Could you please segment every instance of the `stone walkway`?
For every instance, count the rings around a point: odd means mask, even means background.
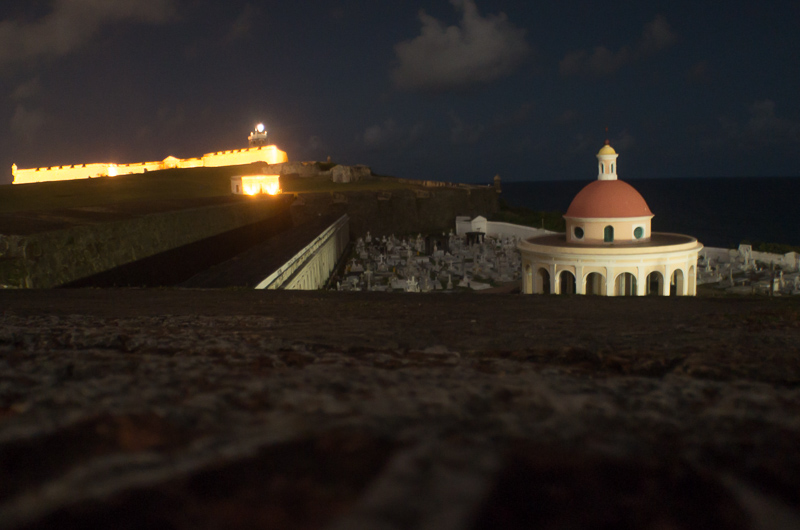
[[[333,528],[337,529],[608,528],[800,528],[800,304],[795,299],[735,298],[620,299],[503,295],[161,290],[0,291],[0,528]]]

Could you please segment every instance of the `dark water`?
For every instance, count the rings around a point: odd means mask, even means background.
[[[800,177],[741,177],[737,178],[661,179],[631,180],[627,181],[641,193],[654,215],[652,222],[653,231],[682,233],[694,236],[705,245],[719,247],[735,247],[744,240],[795,245],[800,245]],[[574,196],[590,181],[561,181],[557,182],[504,182],[502,196],[510,205],[539,210],[565,212]]]

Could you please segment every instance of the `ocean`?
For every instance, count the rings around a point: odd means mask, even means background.
[[[652,228],[654,232],[672,232],[692,235],[706,246],[735,248],[743,241],[774,243],[800,246],[800,177],[720,177],[716,178],[646,179],[626,181],[640,192],[653,213]],[[537,210],[565,212],[574,196],[590,181],[503,182],[501,197],[510,205]]]

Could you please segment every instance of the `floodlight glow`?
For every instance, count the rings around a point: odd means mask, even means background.
[[[264,132],[265,128],[263,123],[259,123],[256,128],[257,131],[261,133],[262,132]]]
[[[265,184],[261,187],[267,194],[272,195],[276,195],[281,192],[278,182],[272,182]]]
[[[279,175],[259,175],[255,176],[241,176],[242,190],[245,195],[254,195],[261,194],[276,195],[281,193],[282,191],[280,187]]]
[[[107,174],[110,177],[114,177],[118,175],[118,169],[116,165],[111,163],[108,167]]]

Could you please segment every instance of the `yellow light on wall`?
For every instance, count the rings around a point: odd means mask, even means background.
[[[109,164],[108,168],[107,173],[109,177],[116,177],[118,174],[118,169],[116,165],[114,164]]]
[[[282,192],[279,181],[279,175],[258,175],[256,176],[242,176],[241,179],[243,193],[247,195],[254,195],[262,193],[272,195],[276,195]]]

